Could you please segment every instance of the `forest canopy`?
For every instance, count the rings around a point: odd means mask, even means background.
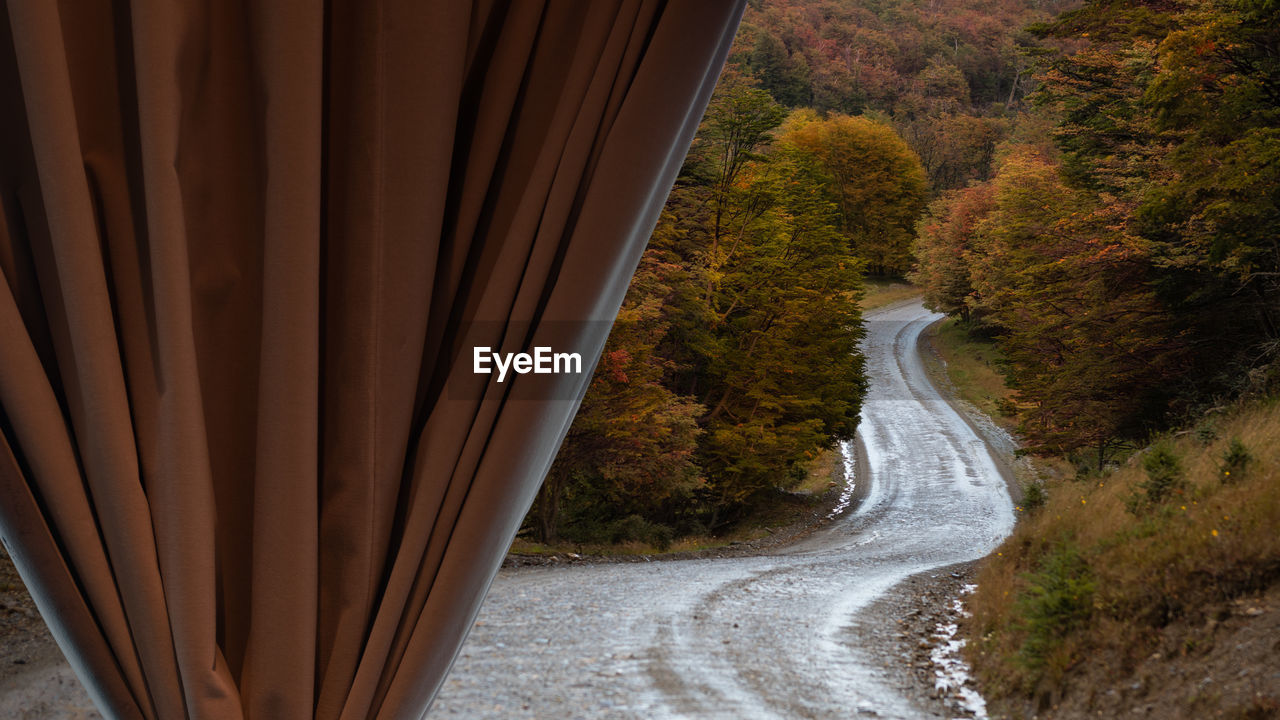
[[[1100,467],[1114,448],[1146,439],[1151,433],[1227,398],[1272,387],[1276,378],[1280,237],[1280,6],[1266,0],[1205,0],[1160,4],[1128,1],[1087,3],[1034,28],[1044,44],[1027,113],[1018,119],[1018,131],[1002,146],[991,179],[942,196],[919,224],[916,276],[933,308],[967,319],[996,338],[1007,359],[1005,374],[1017,394],[1021,432],[1034,450],[1060,452],[1092,447]]]

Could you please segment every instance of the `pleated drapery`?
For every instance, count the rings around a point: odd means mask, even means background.
[[[122,719],[356,719],[420,717],[442,682],[505,551],[568,427],[630,278],[714,85],[742,9],[738,0],[580,2],[412,0],[182,0],[0,0],[0,533],[62,649],[106,715]],[[540,399],[520,399],[523,375],[499,385],[471,370],[473,346],[519,351],[540,345],[582,353],[586,373],[538,377]]]

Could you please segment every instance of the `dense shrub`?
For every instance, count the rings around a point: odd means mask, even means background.
[[[1150,447],[1142,457],[1142,466],[1147,478],[1137,485],[1137,490],[1129,500],[1128,509],[1136,514],[1163,504],[1176,494],[1183,494],[1186,483],[1181,460],[1168,443],[1160,442]]]
[[[1228,446],[1222,453],[1222,463],[1220,467],[1221,474],[1220,479],[1225,483],[1235,482],[1241,479],[1253,459],[1253,455],[1238,437],[1233,437]]]
[[[1026,625],[1026,634],[1020,653],[1023,662],[1037,675],[1064,639],[1090,616],[1095,588],[1094,581],[1088,565],[1072,545],[1064,544],[1044,557],[1037,571],[1028,575],[1026,588],[1019,598],[1018,603],[1023,621]]]

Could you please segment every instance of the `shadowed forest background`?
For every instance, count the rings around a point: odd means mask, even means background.
[[[1181,418],[1274,383],[1280,275],[1280,133],[1276,3],[1266,0],[1059,3],[1022,0],[766,1],[751,3],[718,89],[643,259],[577,419],[525,527],[540,541],[645,542],[662,547],[679,535],[717,533],[802,482],[813,457],[853,434],[866,385],[858,344],[864,278],[907,277],[919,285],[929,306],[958,318],[972,336],[995,341],[1010,394],[1002,406],[1031,451],[1069,454],[1093,468]]]

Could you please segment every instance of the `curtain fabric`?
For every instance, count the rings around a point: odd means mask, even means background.
[[[0,0],[0,533],[62,649],[100,707],[114,719],[307,719],[419,718],[430,704],[577,408],[607,331],[709,97],[743,8],[739,0],[581,2],[369,0],[226,2],[211,0]],[[470,368],[474,345],[524,351],[539,344],[582,354],[585,373],[538,377],[538,392],[520,397],[533,375],[496,384]]]

